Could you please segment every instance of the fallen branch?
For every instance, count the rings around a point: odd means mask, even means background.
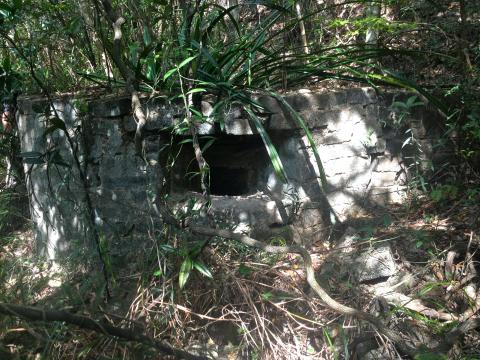
[[[399,307],[408,309],[428,317],[440,320],[447,321],[458,321],[460,317],[454,314],[447,313],[433,309],[424,305],[419,299],[414,299],[406,295],[400,293],[394,292],[389,292],[381,295],[381,297],[387,302],[392,305]]]
[[[380,295],[383,298],[390,304],[408,309],[431,318],[446,321],[452,321],[465,322],[475,315],[480,309],[480,294],[473,298],[469,298],[472,302],[471,306],[463,313],[458,315],[456,314],[448,313],[436,310],[426,306],[422,303],[420,299],[414,299],[406,295],[395,292],[386,292]]]
[[[435,352],[440,353],[446,353],[453,347],[460,337],[464,335],[468,332],[476,328],[480,327],[480,319],[476,318],[470,318],[463,322],[458,326],[446,334],[444,338],[444,341],[439,344],[434,350]]]
[[[0,303],[0,313],[5,315],[14,316],[34,321],[48,321],[46,322],[60,321],[86,329],[101,333],[105,335],[117,337],[129,341],[133,341],[145,344],[154,348],[166,355],[170,355],[179,359],[194,360],[206,360],[206,357],[194,355],[183,350],[174,347],[163,341],[158,341],[147,336],[137,331],[114,326],[106,322],[101,322],[85,316],[75,315],[67,311],[53,310],[45,310],[27,306]]]

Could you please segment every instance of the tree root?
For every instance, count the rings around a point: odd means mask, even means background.
[[[235,233],[230,230],[209,228],[201,226],[190,225],[189,230],[194,233],[207,236],[217,236],[225,238],[229,238],[240,242],[248,246],[254,247],[269,253],[295,253],[301,255],[304,261],[304,265],[307,276],[307,281],[310,286],[323,302],[332,310],[342,315],[353,316],[361,320],[367,321],[381,334],[385,336],[394,343],[399,350],[412,358],[426,350],[430,353],[447,353],[454,345],[458,339],[469,331],[480,326],[480,319],[473,317],[480,308],[480,298],[476,301],[474,306],[461,315],[457,316],[455,320],[459,320],[460,324],[448,333],[441,345],[433,349],[418,349],[407,343],[405,339],[401,337],[399,333],[389,328],[378,318],[368,313],[342,304],[333,299],[320,285],[315,278],[315,272],[313,268],[311,256],[306,249],[298,245],[276,246],[269,245],[243,234]]]
[[[401,352],[412,357],[418,352],[416,348],[410,345],[396,332],[389,328],[378,318],[368,313],[342,304],[333,299],[320,285],[316,280],[311,257],[308,251],[304,248],[298,245],[278,246],[269,245],[245,235],[236,233],[223,229],[216,229],[193,225],[188,228],[194,233],[207,236],[219,236],[236,240],[248,246],[254,247],[270,253],[282,254],[291,253],[295,253],[300,255],[303,259],[307,277],[307,282],[314,291],[325,304],[334,311],[343,315],[352,316],[370,323],[380,333],[385,336],[395,344]]]
[[[173,356],[179,359],[194,360],[206,360],[206,357],[195,355],[174,347],[163,341],[158,341],[147,336],[137,331],[114,326],[106,322],[101,322],[85,316],[75,315],[67,311],[51,310],[45,310],[27,306],[0,303],[0,313],[5,315],[14,316],[34,321],[46,321],[50,322],[57,321],[61,321],[103,334],[120,338],[129,341],[139,342],[152,347],[158,350],[164,354]]]

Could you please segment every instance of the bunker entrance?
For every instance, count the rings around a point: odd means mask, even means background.
[[[220,167],[210,167],[210,190],[213,195],[230,195],[234,196],[239,195],[245,195],[249,193],[249,170],[244,168],[238,168]]]
[[[203,154],[210,168],[209,178],[211,195],[232,196],[249,195],[265,189],[269,171],[270,160],[260,135],[223,135],[216,138],[206,149]],[[183,145],[178,159],[172,173],[171,190],[177,193],[187,191],[201,192],[199,169],[192,149],[191,142]],[[200,138],[200,145],[203,147],[210,142],[211,138]]]

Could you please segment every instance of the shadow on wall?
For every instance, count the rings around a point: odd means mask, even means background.
[[[404,197],[407,183],[412,177],[425,175],[425,165],[436,161],[435,166],[441,166],[440,158],[432,156],[439,151],[438,141],[442,134],[442,117],[428,106],[419,106],[410,114],[403,114],[402,122],[398,122],[399,115],[392,103],[406,101],[413,95],[406,93],[385,94],[379,97],[370,89],[351,89],[344,92],[329,94],[318,94],[310,93],[303,98],[308,101],[292,101],[292,105],[306,120],[313,134],[326,173],[329,186],[325,193],[330,204],[342,220],[357,209],[366,208],[401,201]],[[302,136],[300,141],[311,170],[318,177],[312,182],[314,186],[318,184],[319,171],[306,136]],[[318,194],[318,190],[314,189],[310,194]],[[448,155],[448,149],[443,148],[443,153]],[[411,166],[418,162],[420,166]],[[314,109],[308,112],[307,108]]]
[[[314,138],[327,176],[328,188],[322,189],[317,164],[311,147],[304,133],[272,97],[259,98],[273,113],[265,121],[265,126],[282,159],[289,182],[285,185],[277,179],[261,138],[240,109],[232,109],[225,117],[225,132],[220,132],[216,125],[207,123],[198,128],[205,156],[210,166],[210,184],[212,191],[212,207],[218,221],[261,238],[280,236],[308,243],[324,238],[330,231],[332,220],[343,221],[356,210],[402,201],[408,176],[409,159],[414,153],[404,146],[406,136],[416,136],[419,144],[432,147],[439,135],[435,126],[425,129],[423,124],[441,118],[428,107],[419,107],[400,124],[395,123],[396,112],[390,105],[395,101],[405,101],[411,95],[404,93],[387,93],[381,96],[369,89],[351,89],[331,93],[296,92],[285,96],[294,109],[304,118]],[[169,129],[182,118],[180,107],[160,99],[145,104],[149,118],[144,144],[149,166],[135,154],[133,139],[135,128],[128,99],[88,100],[88,110],[80,114],[71,98],[55,100],[55,107],[68,128],[86,175],[99,229],[116,247],[133,233],[144,234],[154,238],[159,224],[152,210],[152,202],[161,181],[158,168],[168,177],[163,190],[169,193],[173,203],[184,204],[199,196],[198,168],[189,141],[184,137],[172,137]],[[88,228],[85,216],[84,191],[72,158],[72,151],[61,131],[55,131],[44,137],[47,126],[44,115],[36,109],[47,105],[43,99],[21,99],[20,103],[19,123],[22,151],[43,153],[43,163],[24,164],[30,191],[31,213],[36,225],[37,239],[41,252],[53,259],[68,251],[73,242],[88,244]],[[207,116],[212,104],[204,103],[202,107]],[[54,158],[45,155],[56,152],[60,155]],[[404,133],[409,128],[416,129],[410,133]],[[427,150],[422,156],[431,156]]]
[[[55,113],[49,104],[43,99],[36,99],[31,101],[23,100],[19,108],[18,121],[21,149],[24,156],[24,170],[26,175],[27,189],[30,202],[30,211],[36,234],[37,249],[39,253],[52,260],[56,259],[64,254],[69,254],[71,245],[85,240],[86,227],[84,205],[84,191],[72,155],[73,150],[68,143],[64,132],[59,130],[52,131],[48,129],[53,125],[47,118],[57,115],[65,123],[70,135],[75,142],[75,149],[79,154],[83,151],[82,146],[81,135],[77,128],[81,125],[81,120],[76,109],[70,101],[65,99],[59,99],[54,101]]]

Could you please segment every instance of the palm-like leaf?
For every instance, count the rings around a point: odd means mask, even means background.
[[[280,157],[263,126],[258,114],[267,110],[254,100],[254,94],[267,91],[279,101],[284,108],[304,131],[314,153],[323,187],[327,186],[326,177],[319,154],[310,132],[304,121],[287,102],[280,97],[277,91],[285,86],[297,86],[315,78],[317,82],[326,79],[338,79],[370,84],[388,84],[416,90],[433,102],[439,102],[427,92],[401,76],[381,69],[377,69],[371,59],[394,54],[393,50],[385,49],[361,48],[350,45],[327,47],[307,54],[284,47],[284,34],[297,26],[299,19],[292,15],[291,7],[284,7],[265,2],[270,12],[252,29],[238,23],[232,13],[238,6],[226,8],[216,5],[206,4],[198,9],[194,30],[190,35],[190,43],[185,45],[185,52],[189,54],[187,58],[190,68],[182,73],[191,81],[191,88],[201,88],[203,93],[215,95],[217,100],[214,109],[219,115],[222,108],[234,104],[240,104],[249,116],[263,140],[276,174],[283,181],[287,180]],[[228,28],[227,22],[230,22],[233,31],[226,41],[218,41],[219,35]],[[172,83],[168,85],[173,91],[178,91],[178,84]],[[217,10],[216,16],[206,16],[206,11]],[[223,116],[216,116],[217,121],[223,129]],[[302,20],[314,14],[305,15]],[[173,72],[166,73],[165,78]]]

